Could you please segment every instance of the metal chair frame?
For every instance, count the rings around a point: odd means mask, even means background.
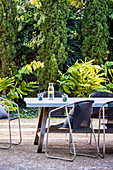
[[[102,123],[103,127],[103,153],[99,155],[103,158],[104,158],[105,154],[105,134],[109,128],[105,129],[105,105],[106,107],[109,103],[113,103],[113,101],[109,101],[111,102],[107,102],[103,104],[99,110],[99,124],[98,137],[98,147],[100,143],[100,132],[101,120],[102,117],[103,121],[103,125]],[[101,117],[101,113],[102,111],[103,115]],[[113,128],[112,129],[113,131]],[[108,133],[109,133],[109,132],[108,131]]]
[[[13,118],[11,117],[10,116],[9,107],[7,105],[0,103],[1,106],[5,106],[7,109],[8,118],[1,118],[0,120],[8,120],[9,130],[9,142],[0,142],[0,144],[8,144],[8,146],[4,147],[0,147],[0,149],[8,149],[12,146],[10,145],[19,145],[22,141],[21,127],[20,123],[20,119],[19,108],[18,104],[9,100],[5,99],[1,97],[0,96],[0,100],[6,101],[13,104],[14,105],[16,105],[17,109],[18,116]],[[10,121],[16,120],[14,119],[18,119],[18,123],[19,133],[19,142],[17,143],[12,143],[11,130],[11,125]]]
[[[64,160],[73,161],[75,159],[76,155],[83,156],[85,156],[95,158],[99,155],[99,148],[96,140],[95,133],[93,127],[93,125],[91,120],[90,118],[91,125],[91,129],[93,133],[96,146],[97,150],[97,154],[95,156],[91,155],[85,154],[76,153],[74,142],[73,137],[73,133],[72,135],[73,131],[73,128],[72,130],[69,118],[69,115],[67,107],[69,107],[69,105],[71,105],[83,102],[85,101],[79,101],[81,102],[77,102],[65,105],[50,111],[49,113],[49,117],[47,131],[46,143],[45,148],[45,155],[49,158],[59,159]],[[73,154],[73,158],[71,159],[60,157],[52,156],[47,153],[48,145],[49,131],[50,127],[50,123],[51,113],[57,110],[62,109],[60,108],[65,108],[68,122],[69,126],[69,134],[70,134],[69,138],[70,136],[69,141],[69,148],[70,154]],[[73,153],[71,150],[71,142],[73,147]],[[90,101],[92,100],[87,100],[87,102]]]
[[[97,92],[94,92],[89,95],[89,98],[93,98],[97,97],[98,99],[98,97],[102,98],[109,97],[113,97],[113,93],[101,91]],[[92,138],[92,132],[90,135],[90,140],[89,144],[91,144]],[[105,94],[106,94],[106,95],[105,96]],[[103,156],[102,155],[102,157],[103,157]]]

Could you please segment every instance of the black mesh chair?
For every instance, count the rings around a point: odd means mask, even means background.
[[[92,105],[94,101],[92,100],[84,100],[86,101],[82,101],[73,103],[60,107],[49,112],[49,118],[48,123],[47,134],[45,150],[45,155],[50,158],[62,159],[63,160],[73,161],[75,159],[76,155],[79,155],[91,157],[97,157],[99,153],[99,149],[97,144],[95,135],[91,119]],[[72,155],[73,153],[73,158],[68,158],[64,157],[64,158],[59,156],[55,156],[48,154],[48,150],[49,132],[51,132],[53,127],[53,131],[55,132],[55,125],[51,125],[50,127],[50,119],[52,112],[56,111],[57,110],[62,109],[60,108],[64,108],[66,109],[66,113],[67,119],[64,123],[56,125],[58,131],[64,133],[68,133],[70,134],[69,143],[69,150]],[[95,156],[93,155],[84,154],[76,153],[73,137],[73,134],[71,133],[75,132],[78,133],[78,131],[82,131],[80,132],[86,131],[90,132],[92,131],[94,136],[95,144],[96,144],[97,154]],[[73,116],[68,114],[68,109],[66,108],[70,106],[74,105],[74,109]],[[73,151],[72,153],[71,149],[71,144],[72,142]],[[66,125],[66,121],[69,124],[67,125]],[[67,129],[66,127],[67,126]]]
[[[89,97],[94,98],[113,98],[113,93],[105,92],[101,92],[103,91],[99,92],[94,92],[89,95]],[[94,106],[93,111],[92,118],[97,118],[99,115],[99,109],[101,108],[95,107]]]
[[[99,92],[94,92],[89,95],[89,97],[95,97],[96,98],[98,97],[101,98],[99,97],[103,98],[110,97],[108,98],[112,97],[111,98],[113,97],[113,93],[108,92],[104,92],[103,91]]]
[[[5,103],[9,103],[15,106],[16,106],[17,110],[17,116],[15,117],[11,117],[10,115],[9,106],[5,105],[7,104],[0,103],[0,121],[5,124],[7,121],[8,125],[8,129],[9,127],[8,134],[9,138],[8,140],[10,141],[6,142],[0,142],[0,143],[2,146],[1,145],[0,149],[8,149],[12,146],[10,145],[19,145],[21,142],[22,141],[21,132],[20,120],[19,109],[18,104],[15,103],[9,100],[5,99],[1,97],[0,96],[0,100],[4,102],[5,100]],[[11,126],[11,121],[16,120],[14,119],[18,119],[19,136],[19,142],[17,143],[13,143],[12,141]],[[0,126],[2,126],[1,124]],[[2,131],[2,128],[1,129]]]
[[[101,92],[94,92],[89,95],[89,97],[94,98],[112,98],[113,97],[113,93],[100,91]],[[94,118],[99,118],[99,109],[101,108],[97,107],[94,107],[93,110],[91,117]],[[92,133],[90,136],[90,145],[91,143],[92,137]],[[107,109],[105,112],[107,113]]]
[[[52,113],[51,117],[66,117],[64,114],[64,109],[61,109]],[[62,97],[63,93],[63,92],[58,91],[54,91],[54,96],[55,98]],[[43,93],[42,91],[43,97],[48,97],[48,91],[44,91]],[[53,108],[49,108],[49,111],[53,110],[54,109],[55,109],[55,107]]]
[[[107,102],[103,104],[99,111],[99,125],[98,140],[98,146],[100,142],[100,127],[102,124],[103,128],[103,152],[102,156],[104,157],[105,153],[105,133],[113,133],[113,101],[109,101],[111,102]],[[101,123],[101,122],[101,115],[102,113],[103,123]],[[107,114],[106,116],[105,108],[107,108]]]

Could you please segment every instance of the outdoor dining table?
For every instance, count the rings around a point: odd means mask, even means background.
[[[65,102],[61,99],[63,98],[55,98],[52,100],[47,99],[49,98],[43,98],[43,100],[41,101],[38,100],[38,98],[33,97],[31,98],[24,98],[24,100],[26,103],[26,107],[37,107],[41,109],[39,109],[40,111],[38,117],[38,122],[37,127],[36,134],[34,142],[35,145],[39,145],[38,146],[37,152],[40,153],[42,152],[44,136],[46,127],[46,123],[48,114],[48,111],[51,106],[51,108],[55,107],[59,107],[69,104],[80,101],[87,100],[94,100],[93,107],[101,107],[104,103],[109,101],[113,101],[113,98],[73,98],[69,97],[67,101]],[[73,107],[73,104],[69,106],[69,107]],[[40,135],[39,137],[39,133],[40,131]]]

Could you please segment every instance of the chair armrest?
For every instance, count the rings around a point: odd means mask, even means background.
[[[18,114],[18,117],[20,117],[19,108],[18,104],[9,100],[2,97],[0,97],[0,100],[3,100],[13,104],[16,105]],[[7,106],[6,104],[5,106]]]
[[[101,121],[100,123],[101,116],[101,112],[103,108],[104,110],[104,105],[108,104],[108,102],[105,103],[100,107],[99,112],[99,131],[100,129],[100,125]],[[103,112],[103,121],[105,117],[104,111]],[[105,125],[105,122],[104,123]]]
[[[101,117],[101,112],[103,108],[106,104],[112,103],[113,101],[110,101],[105,103],[100,107],[99,112],[99,120]],[[105,118],[105,115],[103,115],[104,116]],[[104,112],[102,113],[104,114]]]
[[[0,100],[3,100],[11,103],[17,106],[18,106],[18,104],[7,99],[0,97]]]
[[[71,124],[69,119],[69,115],[67,107],[70,105],[74,104],[74,103],[78,103],[79,102],[76,102],[68,104],[67,104],[63,106],[57,108],[50,111],[49,114],[48,128],[48,132],[49,134],[49,129],[50,121],[51,113],[55,111],[60,109],[65,108],[66,112],[66,114],[69,126],[70,132],[72,135],[72,131]]]
[[[55,108],[56,109],[52,109],[49,113],[49,116],[51,116],[51,113],[61,109],[64,108],[69,107],[67,106],[72,105],[76,102],[68,104],[67,104],[63,106]]]

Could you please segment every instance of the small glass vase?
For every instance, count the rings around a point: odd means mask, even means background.
[[[49,83],[48,92],[48,98],[49,100],[53,100],[54,98],[54,88],[53,83]]]

